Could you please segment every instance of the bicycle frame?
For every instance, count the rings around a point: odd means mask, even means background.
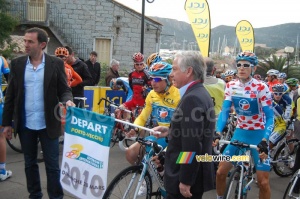
[[[255,145],[251,145],[245,144],[248,146],[246,146],[242,143],[237,142],[233,142],[224,140],[220,140],[220,143],[225,144],[230,144],[235,146],[239,148],[239,151],[245,148],[244,155],[248,155],[250,156],[249,165],[247,169],[244,165],[245,163],[246,162],[242,161],[237,162],[235,168],[240,168],[239,184],[238,197],[239,198],[246,193],[254,179],[253,176],[253,166],[251,162],[252,158],[250,148],[252,148],[256,149],[258,147]],[[243,188],[243,181],[245,177],[247,177],[251,175],[251,179]],[[245,172],[247,172],[249,173],[245,176]],[[228,188],[231,190],[231,187]],[[227,198],[227,195],[224,197]],[[231,183],[230,185],[231,186]],[[250,175],[249,174],[250,173]]]
[[[143,166],[143,167],[137,186],[135,190],[134,199],[137,198],[138,194],[138,192],[143,181],[147,171],[148,171],[152,179],[154,179],[154,182],[158,185],[161,196],[166,197],[166,191],[164,187],[164,183],[160,176],[160,175],[157,170],[155,165],[151,160],[152,157],[155,153],[153,149],[152,144],[147,145],[149,146],[146,145],[146,152],[141,163]],[[126,194],[122,197],[125,198],[130,189],[135,179],[136,175],[136,173],[132,178],[127,189],[126,190]]]

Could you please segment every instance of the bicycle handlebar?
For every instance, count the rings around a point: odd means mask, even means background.
[[[111,104],[109,105],[115,108],[117,108],[124,111],[128,113],[132,113],[133,112],[127,109],[123,108],[122,108],[118,106],[115,105],[115,104]]]
[[[220,140],[219,143],[224,144],[230,144],[238,147],[245,148],[251,148],[256,149],[259,148],[255,145],[253,145],[237,141],[237,140],[234,141]]]

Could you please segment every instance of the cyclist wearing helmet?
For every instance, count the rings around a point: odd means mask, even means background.
[[[153,90],[151,90],[147,96],[145,106],[140,114],[133,123],[140,126],[145,126],[147,119],[151,116],[156,121],[157,125],[169,127],[174,110],[177,106],[180,100],[180,94],[178,89],[170,83],[170,78],[169,76],[172,70],[172,66],[165,62],[159,62],[152,64],[149,70],[150,77]],[[138,143],[130,146],[130,147],[126,152],[126,158],[130,164],[134,164],[137,160],[138,155],[140,150],[140,146]],[[136,131],[132,129],[127,135],[129,137],[136,135]],[[165,138],[159,138],[164,139]]]
[[[227,83],[233,80],[234,76],[234,71],[229,70],[224,73],[225,78],[225,82]]]
[[[250,149],[254,160],[258,180],[258,184],[260,189],[259,194],[259,198],[264,199],[269,199],[270,197],[269,175],[270,167],[270,163],[268,155],[268,140],[273,128],[273,119],[272,98],[267,85],[262,82],[252,78],[251,74],[255,72],[258,61],[256,55],[250,52],[243,52],[237,56],[236,60],[239,80],[227,83],[225,91],[225,97],[222,109],[217,122],[217,133],[220,137],[229,116],[231,106],[234,106],[238,119],[236,129],[232,138],[232,140],[236,140],[250,144],[254,144],[258,146],[259,152],[255,149]],[[226,186],[226,178],[229,172],[232,167],[232,163],[228,162],[220,162],[217,173],[216,184],[218,198],[223,198]],[[235,155],[237,147],[228,144],[222,153],[230,156]],[[267,161],[260,161],[260,159],[264,159]],[[214,142],[217,144],[218,140]]]
[[[286,126],[286,124],[284,114],[284,107],[280,106],[283,104],[280,102],[284,93],[284,86],[281,84],[277,84],[272,87],[272,97],[273,101],[274,121],[274,128],[272,133],[269,138],[270,143],[269,141],[270,149],[271,149],[285,136]]]
[[[62,59],[64,62],[65,69],[67,80],[67,82],[70,87],[74,87],[81,83],[82,83],[82,79],[74,70],[70,65],[65,62],[69,55],[69,53],[67,49],[63,47],[58,47],[55,51],[55,56]]]
[[[259,81],[261,80],[261,76],[258,74],[256,74],[252,77]]]
[[[144,92],[146,88],[150,83],[149,75],[145,69],[144,68],[144,55],[139,52],[134,54],[132,58],[134,62],[134,68],[135,70],[129,74],[129,85],[133,92],[133,95],[132,100],[125,102],[120,106],[124,107],[129,110],[133,110],[138,106],[144,106],[145,101],[145,97]],[[126,119],[128,120],[129,118],[129,114],[125,114],[127,115]]]
[[[5,136],[3,132],[1,130],[0,135],[0,181],[3,181],[12,176],[12,171],[10,170],[6,170],[6,149],[6,145]],[[8,83],[8,75],[10,72],[10,70],[7,62],[5,58],[1,56],[0,57],[0,73],[2,77],[2,73]],[[0,126],[2,129],[2,121],[3,105],[4,101],[3,98],[3,94],[1,90],[0,93]],[[2,80],[0,83],[1,86],[2,82]]]
[[[113,90],[117,90],[121,89],[125,92],[126,96],[126,98],[125,102],[130,101],[132,99],[133,93],[129,85],[128,78],[124,77],[117,77],[119,78],[115,78],[111,79],[110,84],[110,88]]]
[[[162,60],[162,59],[159,54],[160,53],[152,53],[147,59],[146,63],[148,70],[151,66],[151,65],[157,62],[163,61]]]
[[[298,81],[299,83],[298,79],[294,78],[290,78],[286,80],[286,84],[288,85],[289,89],[288,88],[289,92],[288,93],[290,97],[293,101],[296,104],[294,105],[298,104],[296,102],[299,95],[298,94]]]
[[[279,71],[274,69],[269,69],[271,70],[268,70],[266,74],[267,74],[267,82],[268,80],[267,84],[269,88],[270,91],[272,91],[272,86],[276,84],[279,84],[280,83],[277,78],[278,74],[279,76]]]

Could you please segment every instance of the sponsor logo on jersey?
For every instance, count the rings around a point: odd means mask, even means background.
[[[250,104],[247,100],[243,99],[242,98],[239,102],[239,107],[243,110],[248,110],[250,108]]]

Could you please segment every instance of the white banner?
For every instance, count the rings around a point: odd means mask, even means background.
[[[63,155],[61,170],[61,183],[64,189],[79,198],[96,199],[102,198],[107,186],[107,182],[108,164],[111,134],[114,124],[114,119],[109,117],[98,114],[85,110],[72,107],[68,109],[67,113]]]

